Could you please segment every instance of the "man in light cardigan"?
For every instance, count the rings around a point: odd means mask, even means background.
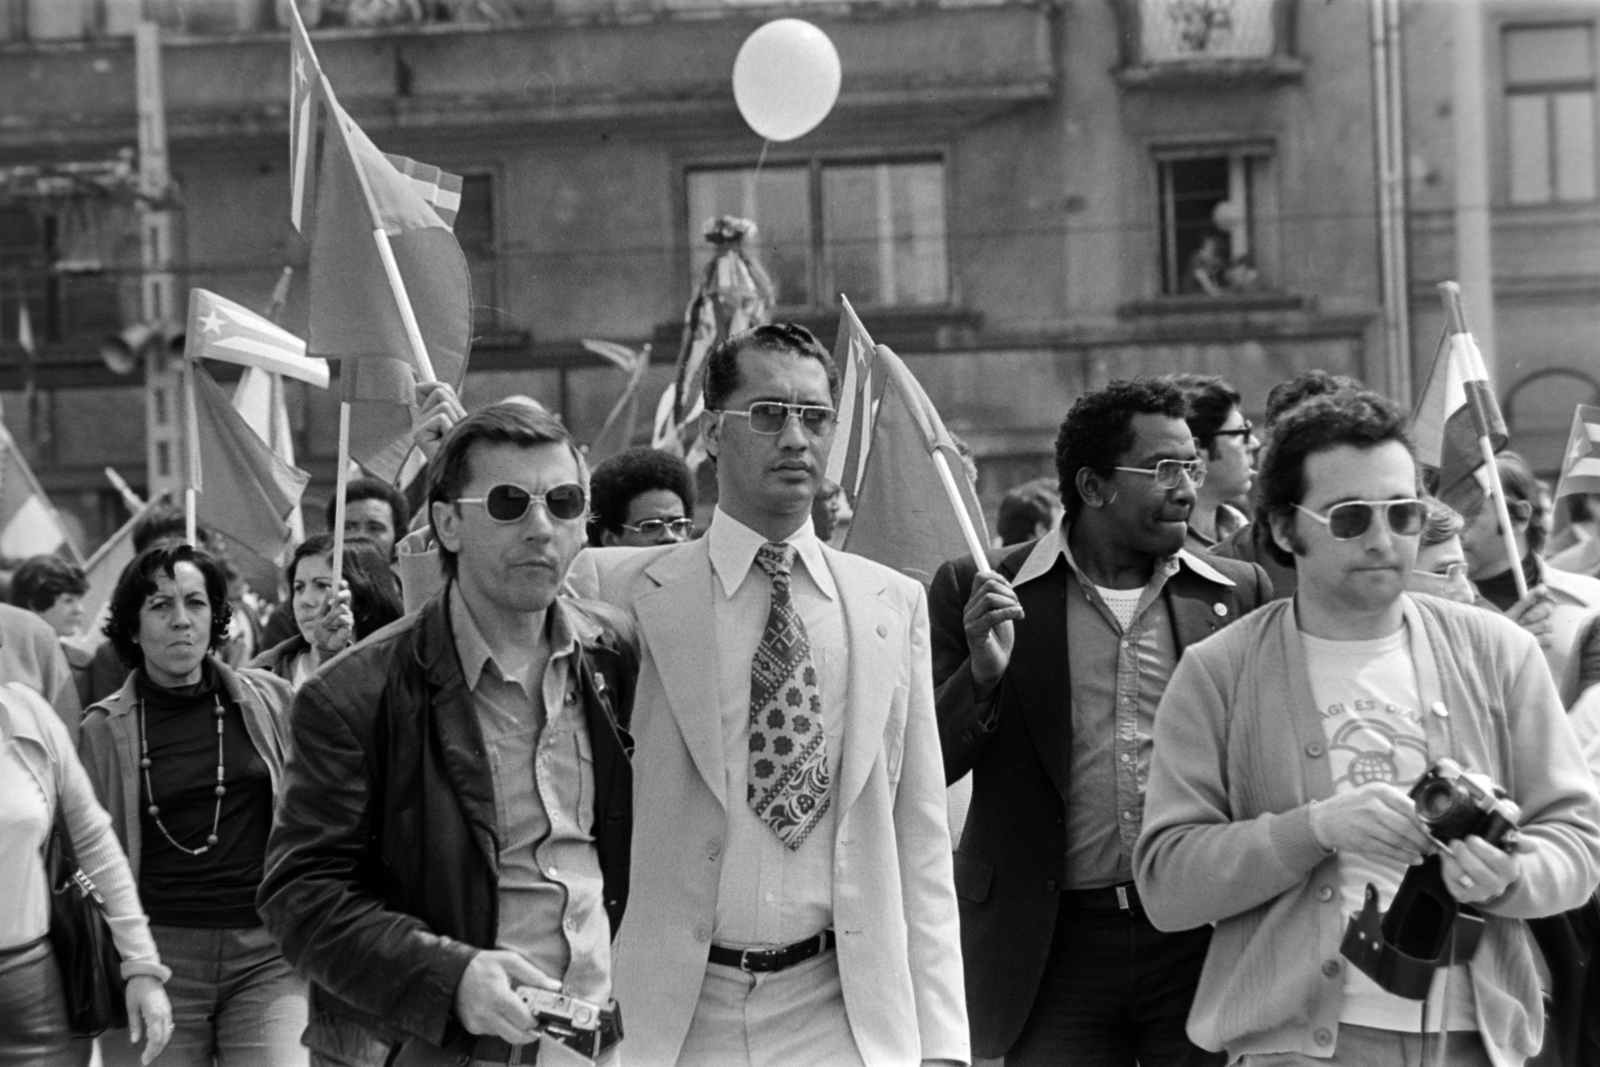
[[[1417,468],[1398,408],[1375,393],[1309,400],[1281,421],[1262,463],[1259,522],[1270,522],[1271,548],[1297,571],[1297,595],[1269,606],[1187,650],[1159,706],[1144,828],[1134,854],[1138,888],[1155,926],[1175,930],[1213,922],[1216,928],[1187,1027],[1193,1041],[1254,1067],[1288,1064],[1415,1064],[1423,1053],[1420,1004],[1388,994],[1340,956],[1339,942],[1369,883],[1386,909],[1408,865],[1436,853],[1451,896],[1477,907],[1487,919],[1481,942],[1469,962],[1438,970],[1426,1003],[1427,1054],[1442,1030],[1451,1065],[1517,1067],[1540,1049],[1544,1035],[1541,995],[1525,921],[1580,906],[1600,879],[1600,804],[1536,641],[1493,612],[1402,592],[1418,548]],[[1425,833],[1406,790],[1441,756],[1502,784],[1521,809],[1517,845],[1507,853],[1473,836],[1441,846]]]

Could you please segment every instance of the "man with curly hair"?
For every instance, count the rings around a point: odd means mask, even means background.
[[[643,547],[687,541],[693,533],[694,483],[685,461],[675,455],[646,446],[636,446],[608,458],[595,467],[591,477],[592,496],[589,543],[594,546]]]
[[[1117,381],[1076,401],[1059,430],[1056,461],[1065,516],[1061,525],[1003,555],[992,570],[967,557],[942,566],[930,592],[935,680],[947,781],[973,772],[973,802],[954,862],[974,1054],[1005,1057],[1008,1067],[1061,1062],[1172,1067],[1222,1063],[1187,1040],[1184,1024],[1211,933],[1207,927],[1166,934],[1151,926],[1133,886],[1132,850],[1141,825],[1156,706],[1183,650],[1271,598],[1270,583],[1257,565],[1193,555],[1183,545],[1204,469],[1187,423],[1185,396],[1167,380]]]
[[[1216,926],[1187,1028],[1195,1043],[1250,1066],[1415,1064],[1432,1055],[1458,1067],[1516,1067],[1540,1050],[1544,1037],[1543,1000],[1525,921],[1581,906],[1600,879],[1600,803],[1535,638],[1495,612],[1404,591],[1416,562],[1425,511],[1403,413],[1391,400],[1364,390],[1308,400],[1286,414],[1274,430],[1261,468],[1259,513],[1271,528],[1270,550],[1299,573],[1296,593],[1187,651],[1159,704],[1144,829],[1134,852],[1138,888],[1158,929]],[[1406,872],[1421,863],[1457,903],[1476,907],[1485,921],[1474,953],[1434,970],[1424,1002],[1395,994],[1349,962],[1340,949],[1350,914],[1390,906]],[[1496,782],[1519,808],[1515,846],[1503,849],[1472,832],[1445,842],[1429,835],[1408,791],[1443,756]]]

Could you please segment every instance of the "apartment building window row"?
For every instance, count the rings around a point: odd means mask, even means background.
[[[1576,24],[1505,27],[1502,37],[1506,102],[1506,134],[1510,203],[1537,204],[1592,201],[1597,197],[1595,108],[1596,64],[1593,24]]]
[[[778,306],[793,309],[830,308],[841,291],[859,306],[900,307],[939,306],[949,302],[948,242],[943,161],[926,159],[819,162],[778,166],[699,168],[687,172],[687,228],[695,277],[704,269],[713,251],[699,236],[706,219],[729,214],[756,220],[760,231],[750,245],[771,277]]]

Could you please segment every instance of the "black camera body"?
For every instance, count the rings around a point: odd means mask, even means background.
[[[1485,922],[1476,908],[1457,902],[1444,884],[1439,857],[1433,854],[1407,871],[1386,914],[1379,911],[1376,887],[1368,885],[1362,912],[1349,922],[1340,953],[1387,992],[1407,999],[1424,1000],[1428,994],[1436,968],[1469,961],[1474,956]],[[1463,770],[1455,761],[1441,757],[1418,781],[1408,793],[1428,834],[1444,845],[1474,834],[1508,852],[1514,843],[1519,809],[1490,778]]]
[[[1453,759],[1441,758],[1435,762],[1410,790],[1409,794],[1428,833],[1437,841],[1446,844],[1474,835],[1499,848],[1509,850],[1520,814],[1519,810],[1504,791],[1485,776],[1463,770]]]

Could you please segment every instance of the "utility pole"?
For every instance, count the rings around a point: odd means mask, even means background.
[[[175,323],[176,298],[173,272],[173,222],[169,194],[169,175],[159,25],[150,21],[140,21],[135,34],[140,198],[138,212],[142,261],[141,310],[143,321],[157,327],[157,342],[148,346],[145,358],[148,496],[152,500],[167,492],[175,499],[184,483],[183,427],[178,370],[172,366],[162,328]]]

